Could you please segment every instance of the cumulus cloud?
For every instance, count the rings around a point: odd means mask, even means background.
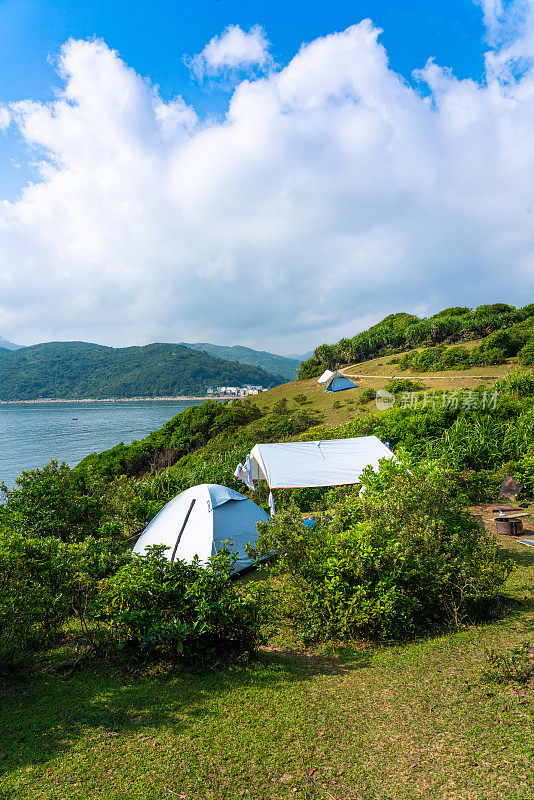
[[[4,130],[9,127],[11,120],[11,116],[8,110],[4,107],[0,107],[0,130]]]
[[[509,81],[524,73],[534,65],[534,7],[531,0],[509,0],[506,4],[499,0],[480,0],[484,15],[488,41],[492,47],[491,51],[486,54],[486,70],[489,78],[496,78],[502,81]]]
[[[15,202],[0,202],[0,332],[20,343],[55,338],[81,338],[117,344],[196,339],[295,351],[349,334],[393,310],[434,311],[444,306],[495,301],[531,302],[534,282],[534,71],[530,66],[512,76],[493,69],[482,83],[460,79],[431,61],[416,76],[427,88],[418,92],[390,69],[378,29],[368,20],[305,45],[284,68],[238,85],[223,121],[201,121],[181,97],[166,100],[101,41],[68,41],[57,63],[65,89],[53,103],[19,101],[6,111],[38,165],[39,174]],[[526,53],[528,46],[522,22],[516,33]]]
[[[270,44],[262,27],[257,25],[253,26],[248,32],[243,31],[239,25],[229,25],[222,34],[214,36],[201,52],[186,61],[192,72],[200,79],[209,76],[232,73],[245,69],[256,68],[263,70],[273,65],[272,58],[268,52]]]

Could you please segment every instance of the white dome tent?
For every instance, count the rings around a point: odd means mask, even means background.
[[[218,484],[200,484],[181,493],[168,502],[144,530],[133,549],[134,553],[143,554],[148,546],[162,544],[168,546],[165,555],[170,561],[181,560],[191,563],[196,555],[203,564],[220,549],[223,541],[232,540],[233,546],[238,552],[238,559],[234,571],[239,572],[251,566],[253,561],[245,555],[245,544],[256,542],[257,534],[256,526],[259,521],[269,521],[269,517],[260,507],[238,492]]]

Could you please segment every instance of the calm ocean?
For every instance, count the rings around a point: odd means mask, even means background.
[[[192,405],[198,405],[199,401],[141,401],[101,403],[95,402],[82,403],[74,402],[0,405],[0,479],[12,487],[15,479],[22,471],[42,466],[53,458],[73,466],[90,453],[107,449],[122,441],[126,444],[141,438],[161,426],[177,413]]]

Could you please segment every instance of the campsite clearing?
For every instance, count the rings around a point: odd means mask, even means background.
[[[435,373],[416,373],[411,370],[401,371],[398,364],[389,364],[389,356],[345,367],[341,371],[349,376],[356,383],[356,388],[335,392],[325,392],[323,386],[317,383],[317,378],[295,381],[281,385],[255,396],[254,401],[261,409],[270,406],[280,400],[286,400],[294,407],[294,398],[304,395],[306,399],[303,408],[321,413],[327,426],[336,426],[357,417],[376,411],[374,399],[360,405],[361,394],[367,389],[384,389],[393,375],[402,378],[408,378],[419,382],[428,391],[459,391],[464,388],[473,389],[479,386],[489,387],[493,381],[517,369],[517,364],[514,360],[509,364],[460,370],[451,370]]]
[[[4,683],[0,720],[0,798],[16,800],[164,800],[215,800],[297,798],[308,800],[430,800],[522,800],[533,796],[534,708],[533,681],[490,683],[481,674],[487,666],[486,648],[507,649],[534,637],[534,552],[505,537],[499,541],[518,566],[506,585],[510,601],[518,604],[510,617],[419,642],[385,647],[357,646],[324,651],[295,649],[289,630],[280,634],[275,648],[263,651],[255,664],[200,675],[160,666],[139,673],[90,662],[70,677],[61,676],[52,668],[70,656],[67,642],[21,678]]]

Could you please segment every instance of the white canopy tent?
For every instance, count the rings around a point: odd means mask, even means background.
[[[335,373],[327,369],[323,373],[318,380],[317,383],[321,384],[325,384],[326,383],[333,377],[334,374]]]
[[[317,381],[320,384],[326,384],[325,392],[333,392],[340,391],[352,388],[355,388],[356,384],[349,378],[342,373],[338,371],[333,372],[329,370],[326,370]]]
[[[235,475],[253,489],[253,480],[266,481],[270,489],[287,488],[323,487],[356,484],[367,465],[377,469],[382,458],[395,459],[393,452],[377,436],[368,436],[344,439],[255,445],[247,457],[245,466],[240,464],[236,470]],[[271,511],[275,507],[270,496]]]
[[[214,484],[201,484],[184,491],[169,501],[144,530],[133,549],[134,553],[143,554],[149,545],[162,544],[168,546],[164,554],[170,561],[181,560],[191,563],[196,555],[203,564],[219,550],[223,541],[233,539],[233,545],[238,552],[239,558],[235,568],[236,572],[243,570],[252,564],[252,560],[247,557],[244,550],[246,543],[255,543],[257,536],[256,524],[260,521],[268,521],[269,517],[260,507],[238,492],[223,486]]]

